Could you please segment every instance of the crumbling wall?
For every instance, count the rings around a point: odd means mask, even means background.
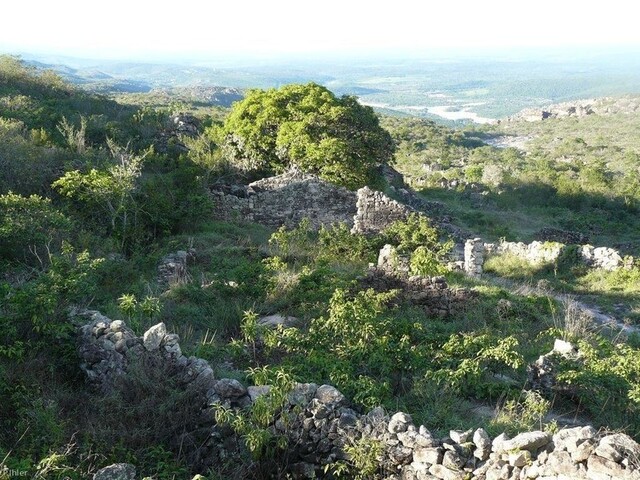
[[[307,217],[315,228],[336,223],[346,223],[354,232],[370,234],[379,232],[395,221],[405,219],[414,208],[392,199],[381,192],[365,187],[355,192],[322,180],[314,175],[306,174],[295,168],[283,174],[263,179],[244,186],[219,187],[212,191],[215,205],[214,217],[223,220],[246,220],[272,227],[284,225],[291,227],[295,226],[303,219]],[[439,209],[439,204],[422,201],[416,195],[401,189],[402,196],[421,209]]]
[[[228,220],[245,220],[273,227],[284,225],[291,227],[298,225],[302,219],[307,218],[315,228],[342,222],[353,225],[353,218],[356,213],[356,193],[344,188],[324,181],[313,175],[303,173],[295,168],[284,174],[256,181],[246,186],[237,186],[213,191],[215,207],[214,216],[219,219]]]
[[[409,260],[408,256],[398,254],[393,246],[385,245],[379,252],[377,266],[371,266],[364,277],[360,281],[361,288],[371,288],[377,291],[400,290],[399,299],[420,307],[428,317],[446,317],[460,312],[469,305],[476,296],[475,292],[462,288],[451,289],[443,276],[426,276],[410,275]]]
[[[534,241],[530,243],[502,241],[496,244],[482,242],[480,238],[466,240],[464,254],[464,270],[471,275],[478,275],[482,273],[482,267],[486,258],[492,255],[509,254],[527,261],[534,265],[557,262],[569,246],[558,242],[546,242]],[[590,245],[578,245],[577,254],[586,265],[592,268],[599,268],[610,271],[632,267],[634,260],[631,256],[623,258],[617,250],[607,247],[594,247]]]
[[[397,221],[405,220],[414,209],[405,205],[390,198],[381,192],[372,190],[368,187],[363,187],[357,191],[357,212],[354,219],[352,232],[357,233],[370,234],[377,233],[383,230],[388,226]]]
[[[296,384],[273,427],[274,431],[289,439],[284,466],[291,478],[322,478],[325,474],[324,466],[348,457],[345,448],[364,438],[378,442],[382,449],[378,469],[386,479],[403,480],[440,479],[444,480],[485,479],[630,479],[640,480],[638,465],[640,445],[623,433],[602,433],[589,426],[563,429],[554,434],[541,431],[526,432],[511,438],[502,433],[492,440],[485,430],[451,431],[446,438],[435,438],[425,425],[416,426],[409,414],[400,411],[390,416],[379,407],[363,415],[350,407],[348,399],[331,385]],[[88,321],[79,331],[78,347],[87,381],[101,390],[108,389],[118,375],[127,375],[127,364],[141,354],[152,355],[181,367],[185,385],[193,385],[206,393],[207,407],[220,403],[235,409],[250,406],[255,400],[269,391],[269,387],[246,387],[235,379],[216,379],[210,365],[204,360],[182,355],[176,335],[167,333],[164,324],[154,325],[141,337],[137,337],[122,321],[109,319],[94,310],[76,313],[76,319]],[[228,429],[219,429],[211,415],[211,434],[207,442],[209,456],[204,464],[214,465],[234,453],[227,450],[240,443],[228,440],[236,434]],[[121,464],[101,470],[96,477],[105,478],[115,470],[127,473],[122,478],[135,479],[135,470],[131,465]]]

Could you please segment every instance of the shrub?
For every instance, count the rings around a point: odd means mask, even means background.
[[[421,349],[416,346],[423,330],[422,325],[391,315],[386,304],[395,296],[395,292],[376,293],[372,290],[361,291],[351,297],[345,290],[337,289],[330,300],[327,316],[315,318],[311,321],[307,332],[292,328],[278,330],[265,337],[265,343],[273,350],[283,350],[288,354],[283,362],[305,381],[313,380],[319,383],[332,383],[357,403],[369,408],[390,400],[394,388],[393,379],[401,374],[416,371],[424,361]]]
[[[8,260],[21,260],[31,264],[47,265],[48,255],[59,251],[62,241],[71,235],[71,221],[51,205],[50,200],[36,195],[25,197],[10,192],[5,195],[0,195],[0,258]]]

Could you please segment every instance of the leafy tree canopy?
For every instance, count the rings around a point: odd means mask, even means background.
[[[382,128],[372,108],[359,104],[356,98],[351,96],[337,97],[326,88],[314,83],[304,85],[294,84],[275,89],[250,91],[244,100],[236,104],[219,133],[226,152],[235,165],[247,170],[281,172],[294,164],[304,171],[317,174],[324,179],[353,189],[367,185],[375,185],[381,181],[377,166],[391,161],[394,150],[394,144],[388,132]]]

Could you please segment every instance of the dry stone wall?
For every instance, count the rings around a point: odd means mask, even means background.
[[[345,447],[354,445],[361,439],[373,440],[381,446],[381,454],[378,458],[380,477],[390,480],[511,480],[539,479],[546,480],[588,479],[594,480],[640,479],[638,464],[640,457],[640,445],[623,433],[602,433],[589,426],[563,429],[553,435],[542,431],[526,432],[511,438],[503,434],[491,439],[485,430],[451,431],[446,438],[437,438],[423,425],[415,425],[409,413],[399,412],[389,416],[379,407],[364,415],[350,407],[348,399],[332,385],[297,384],[288,397],[286,404],[270,428],[288,439],[289,446],[282,459],[290,478],[324,478],[326,466],[348,457]],[[89,321],[79,329],[78,349],[89,384],[105,392],[119,375],[127,375],[127,365],[139,355],[155,355],[160,360],[180,366],[185,385],[192,385],[206,393],[207,403],[204,410],[217,403],[236,408],[248,407],[260,396],[268,393],[269,387],[246,387],[235,379],[216,379],[210,365],[204,360],[182,355],[176,335],[167,332],[164,324],[155,325],[139,338],[122,321],[109,319],[94,310],[75,313],[75,320]],[[239,448],[240,444],[229,429],[219,428],[209,415],[208,453],[203,464],[211,466],[235,453],[228,449]],[[118,464],[99,471],[94,478],[102,480],[109,478],[135,479],[135,467],[125,464]]]
[[[344,222],[351,226],[356,212],[356,193],[324,181],[313,175],[303,173],[296,168],[284,174],[260,180],[245,186],[236,186],[212,191],[215,206],[214,218],[225,220],[244,220],[258,223],[271,227],[278,227],[282,225],[293,227],[299,224],[302,219],[307,218],[315,228],[340,222]]]
[[[409,256],[399,255],[394,247],[386,244],[379,252],[377,266],[371,266],[364,277],[360,281],[361,288],[372,288],[377,291],[388,291],[396,289],[400,291],[399,298],[423,309],[427,317],[446,317],[460,312],[465,308],[469,306],[471,301],[476,297],[476,293],[470,290],[462,288],[451,289],[443,276],[426,277],[409,274]]]
[[[392,199],[381,192],[364,187],[355,192],[322,180],[314,175],[306,174],[295,168],[281,175],[263,179],[244,186],[219,187],[212,191],[215,205],[214,217],[223,220],[236,220],[241,219],[273,227],[284,225],[291,227],[296,226],[302,219],[308,218],[314,228],[341,222],[346,223],[354,232],[370,234],[379,232],[395,221],[404,219],[413,211],[440,211],[441,205],[421,200],[418,196],[405,189],[397,190],[398,195],[411,206]]]
[[[397,221],[405,220],[410,213],[414,211],[412,208],[388,197],[381,192],[372,190],[367,187],[363,187],[357,191],[357,212],[354,219],[352,231],[356,233],[369,234],[378,233],[391,224]]]
[[[464,270],[471,275],[478,275],[482,273],[482,267],[486,258],[492,255],[510,254],[536,265],[557,262],[569,246],[558,242],[546,242],[534,241],[528,244],[521,242],[511,242],[503,241],[497,244],[485,243],[479,238],[466,240],[464,255]],[[578,245],[577,254],[587,266],[611,271],[632,266],[634,261],[632,257],[623,258],[617,250],[607,247],[594,247],[590,245]]]

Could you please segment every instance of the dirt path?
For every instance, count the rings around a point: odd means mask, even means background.
[[[551,290],[543,289],[531,285],[519,284],[505,278],[484,274],[483,279],[490,283],[504,288],[514,293],[522,295],[531,295],[551,297],[558,301],[565,306],[572,305],[580,312],[591,318],[594,322],[604,329],[608,329],[613,336],[618,335],[622,333],[628,335],[633,333],[640,334],[640,326],[630,325],[609,314],[602,312],[598,306],[591,303],[587,303],[581,299],[580,295],[570,294],[562,294]]]

